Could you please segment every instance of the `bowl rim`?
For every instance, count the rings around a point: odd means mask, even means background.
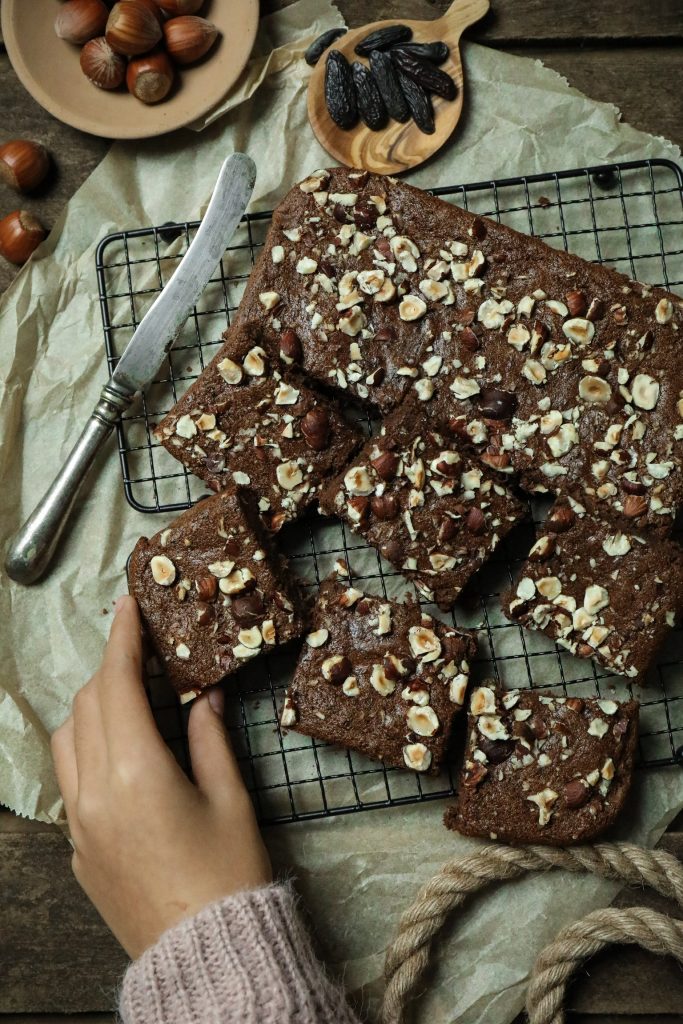
[[[171,116],[164,124],[164,115],[172,112],[163,102],[151,108],[160,112],[160,122],[145,128],[136,127],[135,118],[131,118],[127,124],[105,125],[88,115],[80,115],[71,109],[65,109],[36,78],[25,60],[15,28],[14,11],[22,4],[22,0],[2,0],[0,7],[0,23],[5,48],[12,67],[21,83],[37,103],[59,121],[86,133],[106,139],[131,140],[157,137],[187,126],[216,107],[232,88],[246,66],[251,56],[259,26],[259,0],[230,0],[230,4],[241,1],[249,18],[248,27],[248,47],[244,61],[234,63],[234,74],[228,75],[220,93],[199,104],[189,113],[185,113],[176,119]]]

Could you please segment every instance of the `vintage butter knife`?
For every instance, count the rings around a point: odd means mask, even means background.
[[[27,584],[37,581],[47,569],[79,490],[97,454],[137,392],[152,380],[220,260],[245,211],[254,187],[256,171],[253,161],[245,154],[235,153],[223,163],[210,203],[194,239],[170,280],[141,321],[109,380],[102,390],[100,398],[83,432],[59,473],[41,501],[12,542],[5,563],[7,574],[18,583]]]

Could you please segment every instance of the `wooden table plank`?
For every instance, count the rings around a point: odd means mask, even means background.
[[[0,837],[0,963],[2,967],[2,983],[0,987],[0,1013],[59,1013],[110,1011],[114,1008],[116,989],[127,963],[127,957],[76,882],[70,868],[71,848],[57,829],[46,831],[3,833]]]
[[[4,978],[0,990],[0,1024],[7,1024],[1,1014],[104,1012],[114,1009],[116,988],[127,962],[125,955],[74,880],[70,867],[70,849],[58,830],[44,825],[7,832],[7,813],[0,818],[0,888],[0,958]],[[676,1014],[683,1005],[683,971],[670,959],[656,957],[634,948],[627,947],[595,957],[582,969],[570,991],[569,1006],[584,1014]],[[666,901],[645,890],[625,890],[616,901],[616,906],[645,905],[671,914],[672,909]],[[683,832],[664,835],[660,845],[683,859]],[[647,985],[633,980],[647,978]],[[106,1018],[96,1024],[110,1024]]]
[[[0,182],[0,217],[16,209],[27,208],[50,229],[57,221],[65,204],[98,164],[109,148],[110,142],[78,131],[59,122],[44,110],[26,91],[17,78],[3,49],[0,53],[0,94],[3,98],[3,115],[0,130],[0,142],[19,137],[34,139],[43,143],[52,155],[53,163],[50,175],[38,192],[29,197],[19,195]],[[19,269],[0,259],[0,295],[14,278]]]
[[[468,32],[468,36],[490,44],[507,45],[515,42],[553,44],[564,42],[584,43],[589,41],[620,42],[633,40],[663,42],[683,39],[683,0],[649,0],[646,10],[640,0],[564,0],[492,0],[490,13]],[[375,18],[412,18],[429,20],[439,16],[449,8],[451,0],[388,0],[372,5],[372,13],[366,0],[337,0],[337,5],[352,28]],[[270,0],[270,8],[278,6],[278,0]]]
[[[516,46],[507,50],[520,56],[537,58],[566,77],[570,84],[594,99],[614,104],[621,110],[622,120],[645,132],[665,137],[683,147],[683,105],[680,98],[681,79],[683,75],[683,49],[679,46],[613,48],[544,47],[531,50]],[[574,166],[582,165],[582,156],[577,152]],[[606,150],[605,159],[610,159]]]
[[[587,962],[579,973],[569,993],[568,1004],[573,1010],[588,1014],[624,1013],[679,1014],[683,1007],[683,970],[673,958],[654,955],[634,946],[622,946],[617,949],[610,948]],[[670,901],[647,888],[624,888],[615,900],[612,906],[621,907],[643,906],[672,917],[683,918],[683,911]],[[658,846],[683,861],[683,832],[671,833],[663,836]]]

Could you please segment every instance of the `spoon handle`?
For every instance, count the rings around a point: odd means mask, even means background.
[[[444,30],[447,30],[451,38],[458,38],[466,28],[480,19],[488,12],[490,5],[490,0],[456,0],[439,20]]]

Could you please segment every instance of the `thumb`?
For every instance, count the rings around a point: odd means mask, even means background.
[[[237,763],[223,720],[224,694],[221,687],[213,687],[194,702],[190,714],[188,726],[188,739],[193,775],[196,783],[210,800],[219,796],[224,799],[232,793],[235,787],[243,788],[243,783]]]

